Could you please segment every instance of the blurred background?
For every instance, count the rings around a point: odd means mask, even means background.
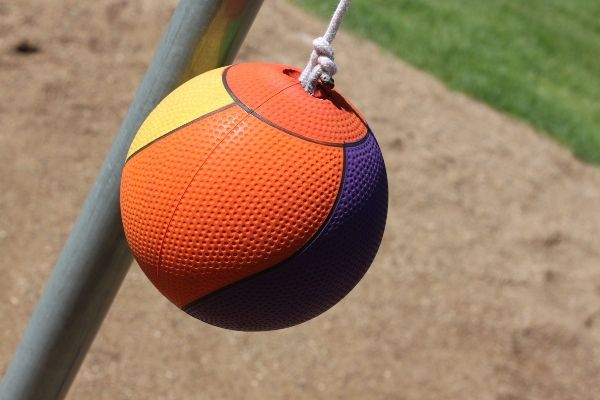
[[[334,44],[339,69],[335,85],[361,109],[380,141],[389,174],[390,206],[387,228],[379,254],[362,282],[337,306],[316,319],[287,330],[251,334],[221,330],[192,319],[163,298],[134,264],[70,391],[69,399],[219,399],[223,398],[422,399],[595,399],[600,391],[600,175],[597,165],[600,161],[600,3],[587,1],[355,0]],[[177,1],[105,0],[96,2],[24,0],[0,3],[0,375],[6,368],[48,276],[172,14]],[[313,38],[322,34],[337,1],[266,0],[236,61],[265,61],[305,66]]]

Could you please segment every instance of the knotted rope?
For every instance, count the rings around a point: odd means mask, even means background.
[[[343,19],[350,5],[351,0],[340,0],[336,10],[333,15],[328,27],[324,35],[313,40],[313,49],[308,63],[300,76],[299,80],[305,91],[312,95],[314,92],[318,81],[328,87],[332,88],[334,84],[333,76],[337,71],[337,67],[334,60],[334,52],[331,44],[335,37]]]

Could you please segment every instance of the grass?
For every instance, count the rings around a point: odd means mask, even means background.
[[[422,69],[429,71],[454,89],[462,91],[495,107],[529,121],[572,149],[575,155],[589,162],[600,163],[600,1],[575,0],[354,0],[343,26],[376,42],[384,48]],[[338,0],[294,0],[324,17],[330,17]]]

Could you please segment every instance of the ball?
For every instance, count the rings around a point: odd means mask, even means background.
[[[306,93],[298,81],[299,71],[293,67],[263,63],[242,63],[204,73],[179,86],[156,107],[141,126],[127,154],[120,189],[122,219],[127,240],[140,267],[161,293],[177,306],[198,319],[223,328],[246,331],[272,330],[292,326],[313,318],[333,306],[357,284],[372,263],[381,241],[386,221],[388,200],[386,171],[380,149],[365,120],[352,104],[333,88],[318,87],[314,95]]]

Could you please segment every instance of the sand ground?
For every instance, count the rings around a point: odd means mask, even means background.
[[[200,323],[176,309],[156,291],[134,264],[70,392],[69,399],[450,399],[597,399],[600,388],[600,170],[576,161],[569,152],[526,125],[444,87],[436,80],[363,41],[342,32],[335,44],[340,71],[336,78],[337,86],[361,108],[380,140],[389,173],[390,213],[382,247],[368,275],[346,299],[322,316],[300,326],[276,332],[247,334],[222,330]],[[58,254],[174,8],[175,2],[105,0],[97,2],[24,0],[0,2],[0,373],[6,367]],[[283,0],[267,0],[240,54],[239,61],[256,60],[304,65],[312,40],[325,26]],[[39,52],[24,54],[13,50],[24,38],[39,47]]]

